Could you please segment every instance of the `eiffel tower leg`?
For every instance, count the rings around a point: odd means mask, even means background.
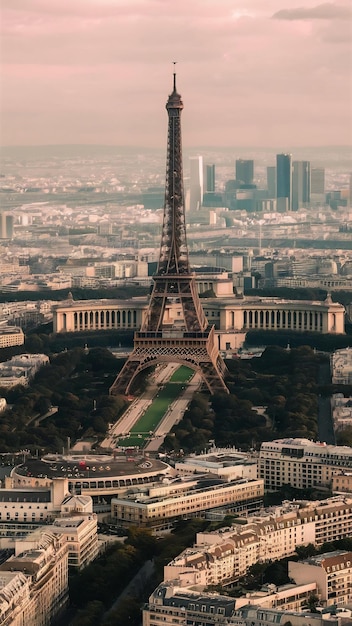
[[[139,364],[139,362],[134,359],[132,360],[131,356],[127,360],[115,380],[109,391],[110,395],[124,395],[128,393],[131,384],[137,373],[136,371]]]

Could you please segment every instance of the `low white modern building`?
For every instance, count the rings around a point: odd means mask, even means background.
[[[44,354],[21,354],[11,358],[10,360],[0,364],[0,387],[12,387],[18,385],[28,385],[29,382],[40,368],[49,363],[49,357]]]
[[[201,515],[210,510],[220,508],[229,511],[241,511],[256,510],[261,506],[264,490],[262,480],[241,479],[230,481],[225,481],[210,475],[202,475],[198,477],[174,479],[167,484],[148,488],[140,488],[131,493],[119,498],[111,498],[111,516],[114,521],[123,525],[130,525],[147,526],[160,528],[167,527],[180,518],[188,518]]]
[[[23,332],[20,327],[12,326],[0,326],[0,348],[4,348],[19,345],[23,345],[25,341],[25,337]]]
[[[249,454],[240,452],[234,448],[213,448],[203,454],[192,454],[186,457],[181,461],[175,463],[175,470],[180,475],[185,475],[205,473],[210,473],[224,480],[230,481],[240,478],[258,479],[258,468],[257,459],[251,458]]]
[[[348,347],[347,348],[335,351],[332,355],[330,361],[332,376],[332,384],[352,384],[352,348]]]

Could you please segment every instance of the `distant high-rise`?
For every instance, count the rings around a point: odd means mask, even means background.
[[[292,186],[292,210],[296,211],[300,208],[306,206],[310,203],[310,190],[311,184],[310,161],[293,161]]]
[[[291,210],[292,204],[292,154],[278,154],[276,158],[277,186],[277,206],[279,211],[283,212]]]
[[[206,192],[215,192],[215,165],[213,164],[211,165],[206,165]]]
[[[311,168],[311,194],[325,194],[325,168]]]
[[[277,187],[276,178],[276,167],[274,166],[268,166],[267,169],[267,181],[268,197],[271,199],[276,198]]]
[[[190,160],[190,211],[195,211],[199,210],[202,205],[203,195],[203,159],[200,155],[196,157],[191,157]]]
[[[254,161],[252,160],[236,159],[236,181],[241,184],[248,185],[253,185],[254,169]]]
[[[4,212],[0,212],[0,239],[11,239],[13,236],[13,229],[14,219],[12,214]]]

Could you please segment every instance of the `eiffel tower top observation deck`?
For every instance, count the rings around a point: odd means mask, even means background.
[[[223,379],[226,369],[215,342],[214,327],[209,327],[199,297],[195,281],[195,276],[190,269],[186,233],[183,179],[181,129],[181,113],[183,109],[183,102],[176,88],[176,73],[173,77],[173,90],[168,99],[166,106],[168,114],[168,133],[165,196],[162,232],[158,266],[157,271],[153,279],[153,287],[147,312],[140,331],[135,333],[133,351],[110,389],[111,394],[129,392],[136,377],[142,370],[162,362],[174,362],[187,365],[200,373],[210,392],[222,391],[229,393]],[[177,327],[164,322],[165,312],[171,305],[182,309],[182,315],[178,320]]]

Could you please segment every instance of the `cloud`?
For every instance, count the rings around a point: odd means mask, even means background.
[[[273,19],[288,20],[344,20],[352,17],[352,11],[350,6],[332,3],[325,3],[309,8],[300,7],[289,9],[283,9],[277,12],[273,15]]]
[[[318,0],[246,0],[157,0],[29,0],[2,0],[2,88],[0,122],[3,126],[3,142],[9,144],[34,143],[107,143],[163,146],[166,120],[165,102],[172,83],[172,60],[177,60],[178,87],[185,102],[183,124],[185,141],[190,145],[210,144],[217,145],[256,143],[268,144],[297,142],[344,143],[350,120],[351,101],[346,86],[350,82],[349,21],[341,19],[338,23],[333,19],[348,7],[343,1],[317,6]],[[328,5],[329,19],[312,19]],[[305,9],[291,8],[301,1]]]

